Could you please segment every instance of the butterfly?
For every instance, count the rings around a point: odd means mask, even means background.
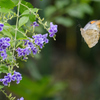
[[[80,28],[81,34],[85,41],[89,47],[90,48],[94,47],[98,42],[100,35],[99,36],[100,30],[100,20],[93,20],[89,22],[85,25],[85,27],[84,28]]]

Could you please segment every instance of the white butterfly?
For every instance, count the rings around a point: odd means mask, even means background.
[[[80,28],[81,34],[85,41],[89,47],[90,48],[94,47],[98,42],[99,38],[100,26],[100,20],[93,20],[89,22],[85,25],[85,27],[84,28]]]

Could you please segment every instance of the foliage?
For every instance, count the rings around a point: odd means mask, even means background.
[[[45,10],[45,15],[47,18],[48,19],[56,22],[57,23],[65,26],[68,27],[72,26],[74,23],[74,18],[78,18],[82,19],[85,15],[86,14],[92,15],[93,14],[93,10],[91,6],[89,5],[90,1],[88,0],[85,1],[81,0],[78,2],[78,0],[71,0],[73,1],[69,0],[55,0],[54,5],[47,6],[47,8]]]
[[[3,86],[1,85],[0,84],[0,89],[6,96],[9,100],[15,100],[16,97],[13,97],[11,93],[9,96],[8,96],[2,88],[5,86],[11,86],[10,85],[11,81],[16,81],[17,84],[19,84],[22,79],[22,77],[20,73],[15,71],[14,68],[19,68],[19,66],[17,60],[18,59],[25,61],[28,59],[28,55],[31,55],[33,58],[35,54],[39,53],[44,46],[44,45],[48,43],[50,41],[47,39],[49,32],[49,36],[49,37],[53,37],[55,40],[55,34],[57,31],[57,25],[53,25],[52,21],[50,24],[50,28],[47,24],[47,22],[44,22],[44,17],[42,20],[40,17],[38,13],[39,8],[33,8],[33,6],[28,2],[21,0],[0,0],[0,38],[0,75],[1,73],[5,73],[8,74],[3,77],[5,78],[0,79],[0,83],[1,82],[5,85]],[[44,34],[45,35],[35,33],[35,27],[39,26],[39,24],[43,25],[44,28],[48,33]],[[16,21],[15,25],[11,25],[9,22],[10,19],[11,21],[14,17],[16,20]],[[26,78],[26,79],[22,80],[26,82],[29,81],[30,81],[29,85],[31,85],[34,83]],[[54,95],[56,91],[55,88],[54,86],[54,88],[50,88],[50,89],[54,89]],[[14,8],[17,8],[17,14],[14,9]],[[20,98],[20,100],[24,99],[22,98]],[[36,83],[33,85],[36,86]],[[47,82],[48,83],[49,83],[48,79]],[[31,35],[27,34],[30,33]],[[14,89],[17,90],[18,88]],[[37,19],[38,23],[36,21]],[[24,84],[20,85],[23,86],[23,85]],[[24,88],[26,87],[21,87]],[[50,91],[52,92],[52,90]],[[24,92],[23,90],[22,92]],[[51,94],[52,97],[52,93]],[[17,100],[19,100],[18,98]],[[7,3],[8,2],[10,3]],[[13,85],[12,86],[13,88]]]
[[[30,100],[34,99],[35,100],[39,100],[43,98],[48,98],[53,97],[67,86],[64,82],[59,82],[54,84],[52,83],[52,79],[49,77],[45,77],[38,81],[33,81],[29,78],[25,76],[23,76],[23,80],[21,81],[19,85],[15,86],[15,84],[11,84],[13,85],[10,87],[9,86],[9,90],[16,94],[20,96],[22,95],[27,99],[25,100]]]

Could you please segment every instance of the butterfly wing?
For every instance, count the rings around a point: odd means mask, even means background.
[[[90,48],[91,48],[97,44],[99,39],[99,31],[98,30],[90,29],[84,30],[83,28],[79,29],[81,30],[81,34],[85,41],[89,47]]]

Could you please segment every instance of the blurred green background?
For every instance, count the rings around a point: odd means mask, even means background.
[[[47,43],[41,52],[41,53],[37,55],[33,58],[29,57],[28,61],[26,62],[19,61],[19,64],[20,68],[16,70],[18,71],[22,74],[23,78],[19,85],[17,85],[14,83],[11,84],[11,87],[7,88],[5,88],[8,95],[11,91],[13,94],[13,96],[17,96],[17,98],[23,97],[27,100],[100,100],[100,42],[94,47],[90,49],[85,42],[81,35],[80,28],[85,26],[89,21],[96,19],[100,20],[100,0],[41,0],[28,0],[26,1],[31,2],[34,7],[42,9],[39,12],[39,13],[42,19],[44,17],[46,21],[51,22],[58,25],[58,31],[56,34],[56,41],[54,41],[51,37],[48,45]],[[46,32],[41,25],[40,27],[36,29],[37,34],[38,33],[46,33]],[[8,100],[8,99],[4,97],[6,96],[0,92],[0,100]]]

